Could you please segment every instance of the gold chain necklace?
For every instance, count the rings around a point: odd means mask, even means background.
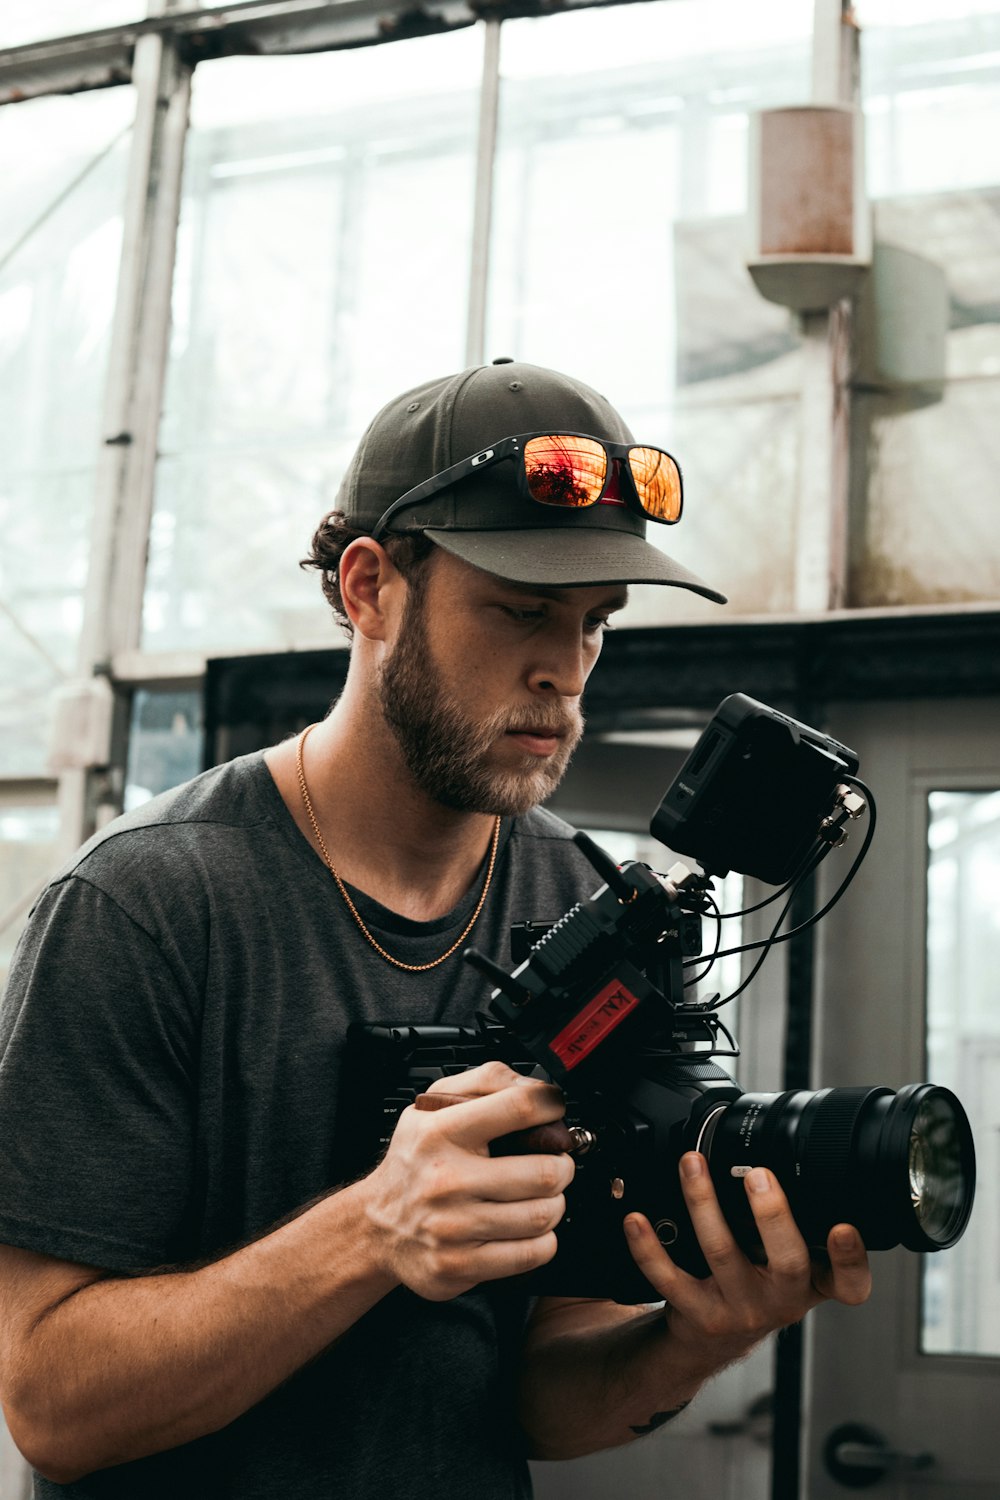
[[[302,731],[297,740],[296,753],[297,776],[303,804],[323,859],[356,923],[364,936],[381,957],[397,968],[411,972],[421,972],[438,966],[453,954],[469,935],[483,908],[493,875],[502,820],[499,814],[495,819],[486,878],[478,903],[465,929],[448,950],[433,961],[422,964],[408,964],[396,958],[380,945],[367,927],[332,861],[318,823],[306,782],[303,760],[304,743],[315,723]]]

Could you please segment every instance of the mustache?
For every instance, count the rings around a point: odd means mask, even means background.
[[[525,708],[504,708],[496,711],[488,720],[488,732],[497,735],[514,731],[549,735],[554,734],[564,739],[575,740],[582,734],[585,722],[582,710],[578,707],[533,705]]]

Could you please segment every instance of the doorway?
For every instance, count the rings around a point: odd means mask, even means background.
[[[811,1500],[834,1500],[861,1484],[889,1500],[995,1500],[1000,1491],[1000,1230],[997,1187],[1000,1174],[1000,717],[996,697],[833,706],[829,716],[839,735],[860,754],[862,774],[878,798],[878,830],[872,850],[850,894],[820,928],[815,1077],[822,1084],[936,1082],[957,1092],[971,1118],[978,1159],[978,1193],[970,1225],[959,1245],[938,1254],[915,1255],[901,1249],[875,1255],[875,1293],[864,1309],[820,1308],[807,1327],[807,1493]],[[836,1437],[851,1429],[839,1450],[847,1465],[838,1466]]]

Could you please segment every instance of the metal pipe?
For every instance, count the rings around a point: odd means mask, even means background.
[[[500,21],[490,20],[485,23],[482,80],[481,85],[470,269],[466,351],[466,366],[481,364],[484,359],[492,213],[499,106]]]

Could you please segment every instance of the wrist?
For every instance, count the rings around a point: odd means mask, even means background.
[[[660,1318],[659,1331],[665,1357],[677,1374],[679,1386],[692,1397],[703,1383],[725,1368],[745,1358],[760,1341],[761,1333],[713,1330],[692,1322],[676,1308],[667,1303]]]
[[[390,1240],[381,1217],[379,1195],[375,1169],[373,1173],[341,1189],[316,1206],[326,1210],[331,1231],[348,1246],[353,1275],[370,1284],[378,1299],[402,1283],[390,1256]]]

